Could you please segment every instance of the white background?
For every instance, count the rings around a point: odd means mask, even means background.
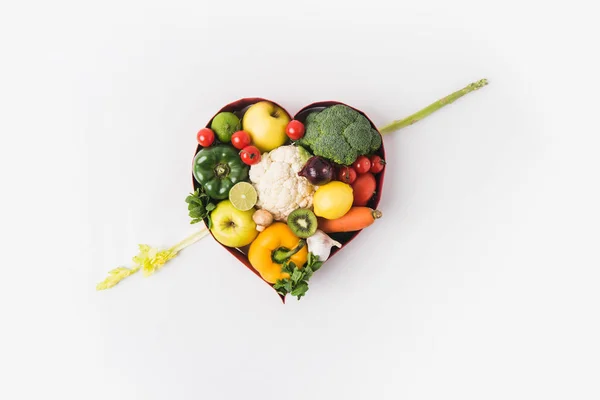
[[[2,137],[2,288],[0,292],[0,398],[5,399],[385,399],[600,399],[600,254],[598,86],[597,14],[578,0],[558,6],[530,1],[317,1],[294,2],[257,0],[233,2],[71,1],[4,3],[0,13],[0,130]],[[109,269],[129,262],[139,243],[169,246],[192,232],[184,200],[191,187],[190,165],[197,131],[222,105],[244,96],[260,96],[276,100],[293,113],[312,101],[335,99],[364,110],[379,126],[407,115],[470,82],[486,77],[491,84],[411,127],[384,138],[389,160],[381,209],[385,215],[313,277],[307,298],[282,305],[272,290],[238,263],[210,238],[195,244],[151,279],[136,275],[107,293],[93,290]]]

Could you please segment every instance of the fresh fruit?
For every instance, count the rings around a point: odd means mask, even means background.
[[[231,140],[232,145],[236,148],[236,149],[241,150],[245,147],[251,144],[251,140],[250,136],[247,132],[243,131],[237,131],[232,135]]]
[[[230,200],[223,200],[217,204],[216,208],[211,213],[212,226],[210,230],[217,241],[226,246],[231,247],[242,247],[251,243],[257,237],[256,225],[252,218],[254,210],[241,211],[235,208]]]
[[[350,184],[352,184],[356,179],[357,178],[357,174],[353,167],[345,166],[344,166],[339,169],[338,176],[338,180],[345,183]]]
[[[238,182],[233,186],[229,192],[229,199],[235,208],[241,211],[246,211],[252,209],[256,204],[258,198],[257,193],[255,189],[250,183],[246,182]]]
[[[243,162],[248,165],[252,165],[256,164],[260,162],[261,156],[260,152],[258,148],[254,146],[247,146],[240,151],[240,156]]]
[[[283,145],[287,140],[286,129],[287,125],[290,121],[290,118],[286,111],[271,102],[265,101],[261,101],[254,104],[248,108],[243,117],[242,125],[244,130],[248,132],[254,145],[262,152],[270,151]]]
[[[233,133],[240,130],[240,119],[234,114],[230,112],[221,112],[215,116],[211,124],[211,128],[215,133],[220,141],[224,143],[230,142]]]
[[[193,174],[197,182],[201,184],[204,192],[213,199],[222,200],[227,198],[229,191],[233,185],[248,178],[248,167],[240,159],[237,151],[228,145],[220,144],[220,145],[204,148],[198,152],[194,158],[193,167]]]
[[[292,140],[297,140],[303,137],[305,132],[305,128],[303,123],[297,120],[293,120],[288,123],[288,124],[286,128],[286,133],[288,137]]]
[[[332,181],[318,188],[314,194],[313,201],[314,213],[318,216],[329,219],[336,219],[342,217],[351,208],[353,200],[353,190],[351,186],[345,183],[338,181]]]
[[[373,196],[375,192],[376,188],[376,181],[374,175],[369,172],[358,176],[356,180],[352,185],[353,193],[354,197],[353,206],[365,206]]]
[[[202,128],[197,134],[197,142],[203,147],[208,147],[212,145],[215,139],[215,135],[212,129],[208,128]]]
[[[301,238],[307,238],[311,236],[316,232],[317,228],[317,218],[313,212],[309,209],[298,209],[290,213],[287,220],[287,224],[295,235]]]
[[[386,164],[384,159],[377,155],[372,155],[370,158],[371,165],[370,172],[376,174],[380,172],[384,169],[385,164]]]
[[[371,166],[371,163],[368,157],[364,156],[359,156],[353,164],[353,167],[357,173],[358,174],[362,174],[366,173],[370,170]]]
[[[347,232],[357,231],[365,228],[373,224],[375,220],[382,217],[382,213],[378,210],[374,210],[367,207],[353,207],[343,216],[334,220],[330,220],[322,218],[318,218],[318,228],[326,233]]]

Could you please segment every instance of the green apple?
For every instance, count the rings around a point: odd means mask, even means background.
[[[286,128],[291,119],[286,111],[271,102],[265,101],[261,101],[250,106],[243,116],[242,123],[243,130],[249,133],[253,144],[262,152],[270,151],[284,144],[288,139],[286,132]]]
[[[242,247],[248,245],[254,240],[258,233],[256,229],[256,225],[252,218],[255,209],[253,208],[247,211],[241,211],[235,208],[229,200],[223,200],[217,204],[216,208],[211,213],[212,226],[211,231],[217,241],[226,246],[231,247]]]

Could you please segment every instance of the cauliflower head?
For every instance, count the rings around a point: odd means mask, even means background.
[[[299,208],[311,208],[313,196],[316,189],[306,178],[298,175],[307,160],[312,155],[300,147],[289,145],[279,147],[271,151],[262,154],[260,162],[250,167],[249,178],[258,195],[257,208],[264,209],[270,212],[276,220],[285,221],[291,212]]]

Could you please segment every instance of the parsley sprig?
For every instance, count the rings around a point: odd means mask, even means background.
[[[185,201],[188,203],[188,209],[189,215],[192,219],[190,223],[194,224],[204,220],[204,218],[208,218],[208,228],[210,229],[212,226],[212,222],[210,217],[210,213],[216,206],[211,200],[211,199],[200,187],[191,193],[187,196]]]
[[[278,280],[273,286],[278,293],[284,296],[290,294],[299,300],[305,295],[309,288],[308,282],[310,278],[323,264],[323,262],[319,261],[318,257],[309,252],[308,254],[307,261],[303,268],[299,268],[294,262],[289,261],[282,263],[282,272],[288,273],[291,277],[284,279]]]

